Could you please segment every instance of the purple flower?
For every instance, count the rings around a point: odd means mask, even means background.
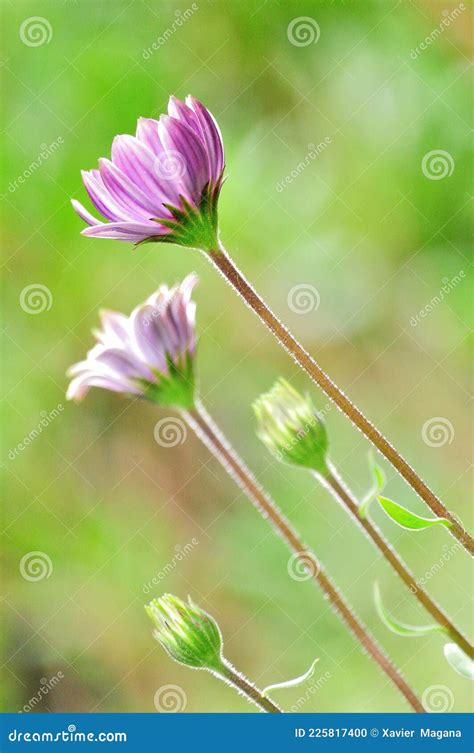
[[[198,279],[196,274],[190,274],[178,285],[170,289],[163,285],[141,305],[134,309],[129,317],[117,312],[105,311],[101,314],[102,328],[93,332],[98,342],[88,353],[86,359],[72,366],[67,373],[72,378],[67,391],[67,399],[82,400],[92,386],[99,387],[132,396],[146,397],[162,404],[191,408],[194,402],[193,358],[196,344],[195,335],[195,304],[190,297]]]
[[[136,242],[163,241],[209,249],[215,246],[217,233],[217,201],[223,180],[224,162],[224,149],[219,127],[210,112],[195,98],[188,96],[185,103],[171,96],[167,115],[162,115],[158,121],[146,118],[138,119],[136,135],[117,135],[112,143],[111,160],[105,158],[99,159],[99,169],[82,172],[83,181],[92,203],[106,221],[97,220],[79,201],[72,200],[73,208],[89,226],[81,232],[85,235]]]

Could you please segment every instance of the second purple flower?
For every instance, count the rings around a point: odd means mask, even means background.
[[[86,359],[69,368],[68,375],[72,377],[67,393],[67,398],[79,401],[85,396],[91,387],[98,387],[132,396],[146,397],[162,404],[177,406],[187,409],[194,405],[194,391],[195,315],[196,303],[190,299],[198,278],[195,274],[190,274],[178,285],[170,289],[163,285],[128,317],[119,312],[103,311],[101,317],[102,328],[94,332],[97,343],[88,353]]]

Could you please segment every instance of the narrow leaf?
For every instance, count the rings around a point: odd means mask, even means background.
[[[268,686],[262,691],[263,695],[267,695],[271,691],[277,689],[283,688],[296,687],[302,684],[312,676],[314,672],[315,666],[319,659],[315,659],[310,667],[306,673],[300,676],[290,680],[284,682],[273,684]]]
[[[390,631],[402,637],[422,637],[433,632],[444,632],[447,630],[444,627],[437,624],[422,626],[415,626],[398,621],[393,615],[386,610],[382,602],[381,595],[378,583],[374,583],[374,599],[376,610],[381,620]]]
[[[452,522],[444,518],[425,518],[417,515],[401,505],[383,496],[378,496],[378,501],[383,509],[390,518],[401,527],[411,530],[422,530],[437,524],[450,527]]]
[[[449,664],[457,673],[470,680],[474,680],[474,661],[467,656],[457,644],[453,643],[447,643],[444,647],[444,654]]]
[[[369,454],[369,468],[370,468],[373,480],[373,485],[360,503],[358,509],[358,513],[361,518],[366,518],[369,507],[371,503],[384,488],[386,481],[385,473],[381,467],[377,465],[371,452]]]

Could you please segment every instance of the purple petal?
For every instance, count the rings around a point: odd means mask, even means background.
[[[104,345],[114,344],[122,347],[129,341],[128,330],[128,325],[129,321],[128,317],[121,313],[108,310],[102,310],[99,312],[102,328],[102,330],[98,330],[94,333],[99,341]]]
[[[108,219],[114,221],[120,220],[133,219],[133,216],[123,210],[112,197],[104,185],[99,173],[96,169],[91,171],[82,171],[81,174],[88,194],[93,204],[102,215]]]
[[[198,281],[197,275],[191,274],[178,286],[172,289],[171,294],[164,307],[161,319],[157,321],[157,334],[163,342],[167,351],[175,361],[185,352],[193,353],[195,345],[194,324],[196,304],[189,300],[193,289]]]
[[[122,382],[111,377],[103,376],[90,372],[76,377],[70,382],[66,395],[66,399],[79,401],[83,399],[92,386],[103,388],[114,392],[123,393],[142,394],[142,391],[136,386],[127,382]]]
[[[80,202],[72,198],[71,202],[73,207],[76,212],[88,225],[93,226],[102,225],[103,223],[95,218],[90,212],[88,212]]]
[[[210,179],[207,157],[202,143],[190,128],[177,119],[162,115],[159,122],[159,134],[167,152],[175,155],[178,163],[181,162],[181,168],[176,175],[176,187],[178,191],[196,203],[200,200],[203,188]]]
[[[131,353],[119,348],[112,348],[104,347],[101,353],[95,356],[91,366],[98,363],[98,373],[103,372],[102,367],[105,367],[112,377],[118,379],[129,378],[134,379],[143,378],[150,381],[154,381],[153,374],[144,362]]]
[[[156,331],[154,327],[154,320],[156,316],[156,309],[146,304],[144,304],[134,309],[130,317],[130,330],[133,343],[135,349],[142,359],[153,368],[158,370],[163,373],[167,373],[167,369],[166,360],[161,341],[157,338]]]
[[[163,151],[163,147],[160,141],[158,130],[158,121],[156,120],[142,117],[137,120],[136,137],[142,142],[157,156]]]
[[[224,149],[222,137],[218,124],[207,108],[198,100],[191,96],[186,98],[187,105],[194,111],[198,125],[200,134],[208,155],[211,176],[214,181],[218,180],[221,175],[224,168]]]
[[[157,205],[168,200],[166,188],[159,179],[155,167],[156,156],[141,140],[129,135],[123,135],[115,137],[112,147],[112,159],[114,164],[137,186],[150,196],[155,196]]]
[[[173,323],[179,340],[179,346],[176,353],[181,353],[188,350],[193,354],[195,347],[195,327],[194,329],[196,306],[195,302],[184,300],[182,295],[178,292],[171,303],[168,314],[170,319]]]
[[[156,196],[147,194],[142,189],[137,186],[113,163],[105,158],[99,159],[100,173],[105,185],[115,200],[128,214],[127,219],[132,219],[136,221],[144,220],[148,220],[156,215],[160,203],[156,200]]]
[[[186,303],[190,300],[194,289],[199,283],[199,278],[196,272],[192,272],[187,275],[180,284],[178,288],[180,292],[181,292]]]
[[[168,105],[168,114],[169,116],[179,120],[192,129],[199,138],[201,138],[201,132],[195,115],[192,109],[185,103],[173,96],[171,96]]]
[[[179,333],[172,320],[169,306],[161,310],[157,309],[158,315],[153,321],[154,335],[163,352],[175,360],[175,356],[181,351],[181,343]]]
[[[97,237],[128,241],[136,243],[155,236],[163,236],[169,233],[169,229],[155,222],[144,223],[130,222],[118,222],[104,224],[99,226],[89,227],[81,231],[82,235],[93,237]]]

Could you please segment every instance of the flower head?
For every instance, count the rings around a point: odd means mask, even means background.
[[[170,289],[163,285],[144,303],[133,310],[130,316],[106,310],[101,315],[102,328],[94,332],[98,343],[87,353],[87,358],[71,367],[67,374],[72,377],[67,393],[67,399],[81,400],[93,386],[125,394],[146,397],[162,404],[188,408],[192,407],[194,400],[194,375],[193,360],[195,349],[195,304],[190,297],[198,278],[191,273],[178,285]]]
[[[323,422],[309,397],[304,397],[299,393],[284,379],[280,379],[270,391],[259,398],[253,405],[258,421],[258,436],[275,456],[282,461],[312,469],[325,475],[327,469],[326,458],[328,443],[327,433]]]
[[[197,247],[206,250],[215,247],[217,236],[217,201],[223,181],[224,151],[220,130],[211,113],[195,97],[187,96],[185,103],[171,96],[167,115],[162,115],[159,120],[139,118],[135,135],[118,135],[113,141],[110,160],[105,158],[99,159],[99,168],[82,173],[84,184],[94,206],[106,221],[97,220],[79,201],[72,200],[73,208],[90,227],[82,231],[84,235],[130,241],[135,243],[159,241]]]
[[[167,594],[152,601],[144,608],[154,625],[153,635],[156,639],[173,659],[182,664],[197,668],[203,668],[218,671],[222,669],[223,662],[222,651],[223,642],[220,630],[215,620],[208,614],[193,603],[189,597],[187,603],[172,595]]]

